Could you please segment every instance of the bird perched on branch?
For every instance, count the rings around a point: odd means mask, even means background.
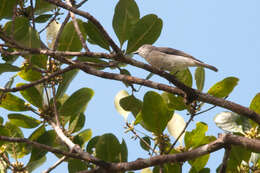
[[[171,48],[165,47],[157,47],[147,44],[146,44],[142,46],[135,52],[134,53],[139,55],[144,58],[147,62],[153,66],[162,70],[172,71],[175,70],[179,70],[184,69],[191,66],[204,67],[212,70],[216,72],[219,70],[215,67],[211,65],[204,63],[201,61],[188,54],[187,54],[182,51]]]

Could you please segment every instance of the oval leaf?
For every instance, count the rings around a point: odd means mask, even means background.
[[[171,74],[174,74],[176,78],[187,86],[192,87],[192,75],[189,69],[187,67],[186,69],[175,71],[177,70],[172,71]]]
[[[19,127],[26,128],[34,128],[38,126],[38,125],[42,122],[38,120],[29,116],[21,114],[8,114],[8,118],[11,123]]]
[[[75,173],[85,170],[89,169],[88,168],[88,166],[86,162],[84,161],[82,161],[78,159],[70,159],[68,163],[68,167],[69,173]]]
[[[176,113],[175,112],[171,120],[168,122],[167,127],[168,132],[176,139],[177,139],[183,130],[186,124],[186,123],[181,115],[180,115]],[[181,146],[183,146],[183,141],[182,143],[185,133],[185,131],[178,140],[179,141]]]
[[[42,108],[43,103],[43,99],[41,94],[38,89],[33,86],[31,87],[20,91],[21,95],[30,103],[35,106],[39,108]],[[18,87],[26,84],[24,83],[18,83],[16,86]]]
[[[184,102],[184,98],[180,96],[177,96],[173,94],[165,92],[164,91],[161,95],[165,102],[166,103],[167,103],[169,109],[175,110],[179,110],[179,111],[183,110],[187,108],[186,104]]]
[[[143,139],[139,141],[140,145],[144,150],[149,151],[151,147],[149,146],[151,146],[151,142],[149,137],[147,136],[141,138]]]
[[[120,161],[121,145],[116,137],[112,134],[104,134],[98,138],[98,140],[96,144],[96,156],[100,159],[110,162],[118,162]]]
[[[13,15],[13,10],[10,10],[14,8],[17,2],[16,0],[1,0],[0,15],[0,19],[3,18],[11,18]]]
[[[35,81],[41,79],[41,73],[26,66],[23,66],[21,71],[19,72],[18,73],[19,76],[23,79],[27,81]]]
[[[69,133],[74,133],[82,129],[85,123],[85,115],[82,113],[79,114],[79,115],[72,117],[72,118],[69,123]]]
[[[244,134],[245,131],[250,130],[251,126],[249,120],[245,117],[232,112],[221,112],[214,117],[214,121],[219,128],[228,132],[235,133],[240,133]]]
[[[88,103],[94,94],[94,92],[92,89],[88,88],[82,88],[72,94],[65,102],[62,106],[60,110],[60,114],[64,116],[74,116],[79,114],[79,113],[84,111]]]
[[[163,132],[166,127],[168,122],[172,117],[173,112],[172,111],[168,109],[168,107],[165,103],[161,96],[157,93],[152,91],[150,91],[145,94],[143,101],[142,114],[142,118],[144,123],[152,132],[159,133],[159,134]]]
[[[69,86],[69,85],[78,73],[80,71],[76,69],[74,70],[72,70],[63,74],[62,75],[62,81],[59,85],[58,89],[57,90],[56,96],[57,98],[61,98],[64,94]]]
[[[134,25],[138,20],[140,16],[138,7],[135,1],[133,0],[121,0],[116,4],[113,20],[113,28],[120,42],[121,46],[122,46],[125,41],[129,39],[130,35]]]
[[[131,111],[135,118],[140,111],[141,111],[142,107],[142,101],[141,101],[134,96],[132,95],[128,96],[127,96],[119,100],[121,101],[119,102],[121,107],[125,110],[127,111]]]
[[[4,96],[1,101],[0,106],[1,107],[2,107],[10,111],[26,111],[30,110],[28,106],[26,105],[25,101],[14,95],[9,93],[5,94],[4,95]]]
[[[88,36],[88,42],[92,44],[96,44],[103,48],[107,50],[111,50],[109,48],[109,44],[107,40],[105,39],[103,35],[94,24],[90,21],[89,22],[84,24],[84,26]]]
[[[64,29],[60,37],[57,50],[64,51],[79,51],[82,49],[82,45],[78,35],[77,32],[76,32],[72,21],[65,25]],[[82,21],[78,19],[77,18],[77,22],[79,26],[81,32],[84,38],[86,38],[86,33],[83,26],[84,25]]]
[[[222,98],[227,96],[232,92],[234,88],[238,83],[239,79],[235,77],[229,77],[222,80],[223,81],[218,82],[209,89],[208,93],[216,97]]]
[[[126,53],[128,54],[135,51],[136,50],[141,46],[144,44],[152,44],[157,40],[160,35],[162,28],[162,20],[155,15],[154,14],[150,14],[143,17],[137,22],[133,28],[133,31],[132,31],[128,42],[127,49]]]
[[[83,131],[76,135],[73,141],[77,144],[81,146],[82,147],[83,147],[85,143],[91,139],[92,133],[91,129],[87,129]]]
[[[7,22],[5,26],[4,27],[4,31],[10,36],[14,35],[12,37],[22,45],[26,47],[33,48],[40,48],[41,43],[40,40],[38,32],[31,27],[30,27],[28,19],[23,17],[16,17],[14,23],[13,21]],[[12,32],[13,30],[13,34]],[[15,29],[12,29],[13,28]]]
[[[205,71],[203,67],[197,67],[195,73],[195,77],[197,89],[201,91],[203,90],[205,81]]]
[[[258,93],[253,99],[250,104],[250,109],[254,111],[259,114],[260,114],[260,93]]]
[[[5,72],[15,72],[20,71],[20,68],[16,66],[6,63],[0,63],[0,74],[4,73]]]
[[[128,96],[129,96],[128,92],[124,90],[120,90],[122,91],[119,91],[115,97],[114,102],[115,107],[118,113],[123,116],[126,121],[127,119],[127,118],[130,112],[125,110],[125,109],[120,106],[120,100]]]

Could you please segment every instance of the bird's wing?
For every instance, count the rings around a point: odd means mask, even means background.
[[[158,51],[160,51],[167,54],[176,55],[190,58],[202,63],[203,63],[203,62],[186,53],[182,51],[171,48],[165,47],[156,47]]]

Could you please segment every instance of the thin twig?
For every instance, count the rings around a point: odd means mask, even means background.
[[[55,72],[48,76],[44,76],[42,79],[32,82],[31,83],[22,85],[18,87],[12,88],[0,88],[0,91],[5,93],[8,92],[15,92],[26,89],[33,86],[43,83],[57,76],[67,72],[76,68],[76,67],[72,65],[73,66],[69,66],[63,69],[64,70],[60,70],[56,72]]]
[[[175,140],[173,144],[172,144],[170,148],[166,153],[167,154],[169,154],[176,144],[182,135],[183,135],[187,128],[189,124],[190,124],[194,117],[194,115],[191,115],[188,121],[185,125],[183,129],[179,135]]]
[[[54,169],[69,157],[66,156],[61,157],[54,165],[53,165],[46,170],[41,173],[48,173],[52,171]]]
[[[33,0],[30,0],[31,11],[31,15],[30,13],[32,19],[33,29],[35,29],[35,24],[34,11]]]
[[[79,37],[80,40],[83,47],[86,51],[89,51],[89,48],[87,46],[86,41],[83,36],[83,35],[80,30],[78,23],[73,12],[70,11],[70,15],[72,19],[73,24],[76,32]],[[70,1],[71,0],[66,0],[67,4],[72,7],[72,5]]]
[[[149,144],[142,138],[138,135],[134,129],[130,124],[126,122],[126,125],[133,134],[140,140],[154,153],[158,154],[156,150],[151,147],[150,144]]]
[[[225,173],[226,172],[227,164],[231,151],[231,146],[226,146],[225,149],[224,157],[223,158],[222,163],[218,172],[219,173]]]

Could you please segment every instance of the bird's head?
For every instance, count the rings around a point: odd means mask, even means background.
[[[146,44],[142,45],[142,46],[138,48],[138,50],[134,52],[134,54],[138,54],[143,57],[147,57],[145,56],[148,55],[150,52],[151,50],[152,52],[153,46],[148,44]]]

